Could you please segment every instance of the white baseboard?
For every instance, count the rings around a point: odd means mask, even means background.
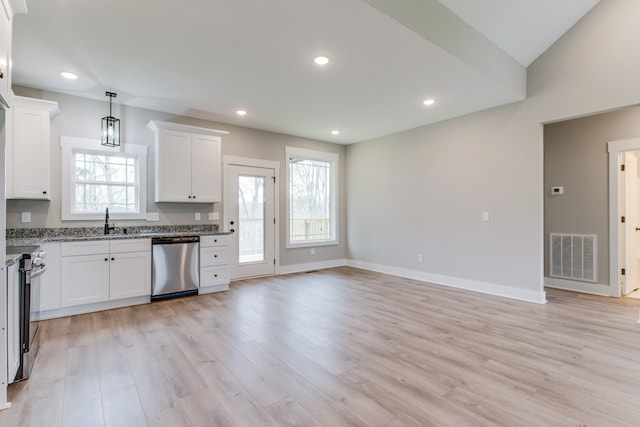
[[[229,290],[229,285],[227,282],[226,284],[222,284],[203,287],[198,288],[198,295],[199,295],[218,292],[227,291]]]
[[[336,260],[330,260],[311,263],[297,264],[293,265],[279,266],[276,271],[276,274],[287,274],[305,272],[314,270],[331,268],[343,266],[347,265],[347,260],[343,259]]]
[[[568,280],[555,278],[545,277],[544,282],[546,287],[585,293],[603,296],[611,296],[611,289],[609,286],[600,284]]]
[[[41,311],[35,320],[44,320],[69,316],[119,308],[137,305],[150,303],[150,296],[142,296],[140,297],[135,297],[118,300],[68,307],[53,310]]]
[[[424,272],[353,260],[347,260],[347,265],[359,268],[383,273],[417,280],[430,283],[468,290],[493,295],[540,304],[546,304],[546,294],[544,290],[536,291],[522,289],[496,284],[448,276],[440,275]]]

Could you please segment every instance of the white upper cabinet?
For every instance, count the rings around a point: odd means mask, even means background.
[[[221,201],[221,138],[218,136],[192,134],[191,139],[191,185],[193,202],[217,202]]]
[[[50,179],[50,120],[59,112],[57,103],[43,100],[14,96],[12,108],[7,111],[7,116],[10,117],[7,143],[6,184],[7,199],[32,199],[51,200]]]
[[[14,15],[20,13],[27,13],[27,8],[24,0],[0,0],[0,105],[3,107],[11,107],[11,73],[10,66],[11,62],[12,30],[12,20]]]
[[[8,66],[11,55],[12,26],[11,11],[5,0],[2,0],[0,7],[0,99],[0,103],[7,107],[9,106],[11,84],[10,80],[11,78]]]
[[[221,136],[228,132],[158,121],[150,121],[147,127],[155,133],[155,202],[171,202],[212,203],[221,201]]]

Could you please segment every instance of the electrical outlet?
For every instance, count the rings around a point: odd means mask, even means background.
[[[310,255],[313,255],[311,256],[315,255],[315,248],[310,248]]]
[[[201,216],[200,212],[196,212],[195,215],[195,220],[197,220],[197,221],[201,220]]]
[[[423,260],[423,256],[422,254],[418,254],[417,258],[417,262],[419,263],[423,263],[424,259]]]
[[[146,215],[146,221],[151,222],[159,221],[159,213],[157,212],[148,212]]]
[[[21,215],[21,222],[24,223],[30,223],[31,221],[31,212],[22,212]]]
[[[219,220],[220,218],[219,213],[217,212],[209,212],[208,215],[208,219],[211,220]]]
[[[482,213],[482,221],[486,222],[490,221],[490,213],[487,211],[486,211]]]

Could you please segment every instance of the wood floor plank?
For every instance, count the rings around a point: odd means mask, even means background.
[[[118,389],[103,393],[103,397],[104,423],[105,427],[119,427],[123,426],[132,427],[147,427],[148,425],[138,394],[136,386],[129,386],[127,387]]]
[[[104,425],[104,419],[102,407],[102,395],[100,387],[100,377],[95,346],[77,345],[69,348],[67,363],[67,370],[68,374],[65,381],[62,425],[72,427],[91,427]],[[90,342],[88,339],[81,342]]]
[[[637,426],[640,419],[640,329],[637,324],[640,300],[606,298],[551,289],[547,290],[548,305],[539,305],[490,296],[347,267],[232,282],[229,292],[177,299],[42,322],[40,352],[30,379],[7,388],[13,407],[0,413],[0,427],[42,426],[298,426],[321,427],[350,426],[547,426]]]
[[[237,425],[231,417],[225,410],[222,405],[208,389],[201,392],[187,396],[181,399],[180,402],[187,415],[191,424],[195,427],[208,427],[212,426],[223,427],[236,427]]]
[[[225,410],[239,426],[276,426],[277,424],[268,413],[237,381],[219,362],[205,362],[197,367],[198,371],[215,397],[221,403]]]
[[[292,398],[287,398],[271,405],[266,408],[269,413],[275,421],[277,421],[278,425],[288,427],[321,427],[321,425],[315,420],[311,414],[307,411]]]

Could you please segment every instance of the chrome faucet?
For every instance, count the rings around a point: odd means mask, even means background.
[[[105,235],[109,235],[111,231],[112,231],[116,228],[114,227],[110,227],[109,224],[109,215],[108,206],[106,209],[105,218],[104,233]]]

